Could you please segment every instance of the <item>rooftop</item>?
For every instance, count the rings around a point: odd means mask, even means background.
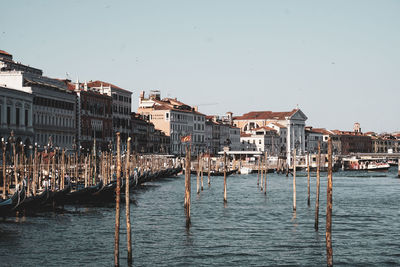
[[[292,111],[284,112],[261,111],[254,111],[241,115],[243,116],[239,116],[232,118],[235,120],[273,120],[271,119],[278,120],[283,120],[295,114],[299,109],[293,109]]]

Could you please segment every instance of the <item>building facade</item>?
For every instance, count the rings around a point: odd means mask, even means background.
[[[130,122],[131,124],[131,114],[132,92],[125,89],[119,87],[113,84],[97,80],[95,81],[91,81],[87,83],[87,86],[92,89],[95,90],[101,94],[105,94],[112,97],[112,112],[113,134],[113,144],[115,147],[116,137],[116,133],[120,132],[121,141],[122,149],[126,149],[126,144],[128,136],[129,137],[131,129]]]
[[[272,122],[281,124],[287,128],[286,139],[286,158],[288,164],[292,164],[292,154],[294,149],[296,149],[298,155],[304,154],[305,150],[305,122],[307,118],[303,112],[299,109],[293,109],[292,111],[286,112],[258,111],[250,112],[238,117],[233,117],[233,121],[234,125],[240,128],[242,132],[249,131],[253,129],[263,127]]]
[[[195,154],[205,152],[206,148],[205,141],[205,115],[197,111],[197,109],[181,102],[176,99],[169,98],[165,98],[161,100],[159,91],[152,91],[147,99],[143,91],[140,93],[138,113],[147,117],[154,125],[157,130],[161,130],[166,136],[170,136],[170,150],[171,154],[180,155],[185,155],[185,144],[181,142],[181,137],[191,135],[192,153]]]
[[[22,142],[26,145],[31,145],[34,141],[34,133],[32,116],[33,110],[33,95],[22,91],[2,86],[0,85],[0,138],[6,141],[10,136],[12,130],[17,142]]]

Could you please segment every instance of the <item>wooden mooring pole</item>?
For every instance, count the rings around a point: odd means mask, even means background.
[[[201,157],[201,164],[200,168],[201,176],[201,191],[203,191],[203,174],[204,176],[203,170],[204,160],[204,156],[202,152]]]
[[[316,181],[316,195],[315,214],[315,223],[314,225],[315,231],[318,231],[319,223],[319,203],[320,185],[320,160],[321,154],[320,145],[320,141],[318,141],[318,149],[317,162]]]
[[[187,148],[186,149],[186,157],[185,176],[185,187],[186,185],[185,192],[185,203],[186,221],[186,227],[189,227],[190,225],[190,214],[191,194],[191,171],[190,173],[191,167],[191,147]]]
[[[200,183],[199,185],[200,181],[200,154],[197,154],[197,173],[196,171],[197,175],[197,194],[200,194]]]
[[[208,151],[208,184],[210,187],[210,181],[211,165],[211,158],[210,151]]]
[[[293,155],[293,210],[296,211],[296,148],[294,148]]]
[[[268,162],[267,164],[268,158],[267,160],[268,156],[266,151],[265,154],[265,158],[264,167],[265,171],[264,182],[264,193],[266,196],[267,184],[267,180],[268,164],[267,166]]]
[[[400,159],[398,159],[398,178],[400,178]]]
[[[125,193],[126,213],[126,222],[127,236],[127,240],[128,264],[132,264],[132,251],[131,232],[130,211],[130,193],[129,189],[130,185],[129,186],[130,168],[130,143],[131,139],[132,138],[128,137],[127,142],[127,147],[125,173],[126,173],[125,180],[126,180],[125,187]]]
[[[307,159],[306,157],[307,161],[307,189],[308,193],[307,204],[309,208],[310,206],[310,155],[308,151],[307,154]]]
[[[2,164],[3,162],[2,167],[3,185],[2,198],[5,199],[6,199],[6,182],[7,184],[6,177],[6,146],[4,140],[4,138],[2,138]]]
[[[117,178],[116,185],[116,206],[115,227],[115,233],[114,252],[114,260],[115,266],[119,266],[119,241],[120,219],[120,197],[121,169],[120,147],[120,133],[118,132],[116,133],[117,141],[117,157],[117,161],[116,180]]]
[[[226,157],[226,152],[224,152],[224,203],[228,202],[227,201],[227,177],[226,172],[227,168]]]
[[[257,176],[257,186],[259,186],[260,174],[260,167],[261,155],[258,159],[258,163]]]
[[[327,261],[327,266],[329,267],[333,266],[333,261],[332,240],[331,232],[332,224],[332,141],[330,137],[328,140],[328,173],[327,194],[327,200],[326,221],[326,239]]]

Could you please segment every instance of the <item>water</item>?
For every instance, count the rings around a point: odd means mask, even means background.
[[[196,195],[196,178],[192,176],[191,228],[186,229],[183,205],[184,193],[184,180],[183,176],[152,183],[134,193],[136,204],[131,205],[134,266],[274,266],[278,265],[297,266],[322,266],[326,264],[325,236],[326,174],[322,172],[320,204],[320,232],[314,232],[315,192],[315,176],[311,180],[311,207],[307,207],[307,177],[301,172],[297,178],[297,213],[292,212],[292,178],[274,174],[268,174],[267,197],[257,187],[257,175],[235,175],[228,177],[228,204],[223,206],[223,177],[213,177],[210,189],[205,176],[204,189],[200,195]],[[400,266],[400,227],[399,204],[400,182],[394,169],[387,173],[347,172],[334,173],[333,184],[333,218],[332,229],[334,264],[338,266]],[[0,219],[0,266],[113,266],[114,226],[114,206],[77,208],[70,206],[65,213],[42,213],[32,217]],[[126,243],[124,209],[121,210],[121,264],[126,267]]]

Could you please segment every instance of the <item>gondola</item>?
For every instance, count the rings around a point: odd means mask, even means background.
[[[92,194],[98,191],[102,188],[103,183],[101,180],[99,183],[93,186],[83,188],[66,194],[65,201],[66,204],[82,204],[89,203],[93,198]]]
[[[106,185],[104,185],[101,189],[96,192],[95,192],[92,194],[94,203],[95,202],[110,202],[114,200],[115,198],[115,196],[116,182],[113,182]]]
[[[9,199],[3,200],[0,203],[0,216],[3,216],[12,215],[25,199],[25,190],[24,186],[21,186]]]
[[[216,171],[210,171],[210,176],[224,176],[224,172]],[[237,169],[233,169],[235,170],[226,171],[226,174],[227,176],[237,173],[238,170]],[[196,175],[197,175],[197,171],[195,170],[191,170],[191,174]],[[205,175],[208,175],[208,172],[206,171],[202,173]]]
[[[48,189],[46,188],[44,191],[39,194],[30,196],[25,198],[25,200],[18,206],[17,210],[20,211],[30,212],[41,209],[44,207],[44,202],[45,204],[48,199],[50,194]]]
[[[71,192],[72,186],[70,182],[69,181],[67,185],[64,189],[54,192],[53,197],[53,202],[55,206],[63,206],[66,202],[67,198],[67,194]]]

